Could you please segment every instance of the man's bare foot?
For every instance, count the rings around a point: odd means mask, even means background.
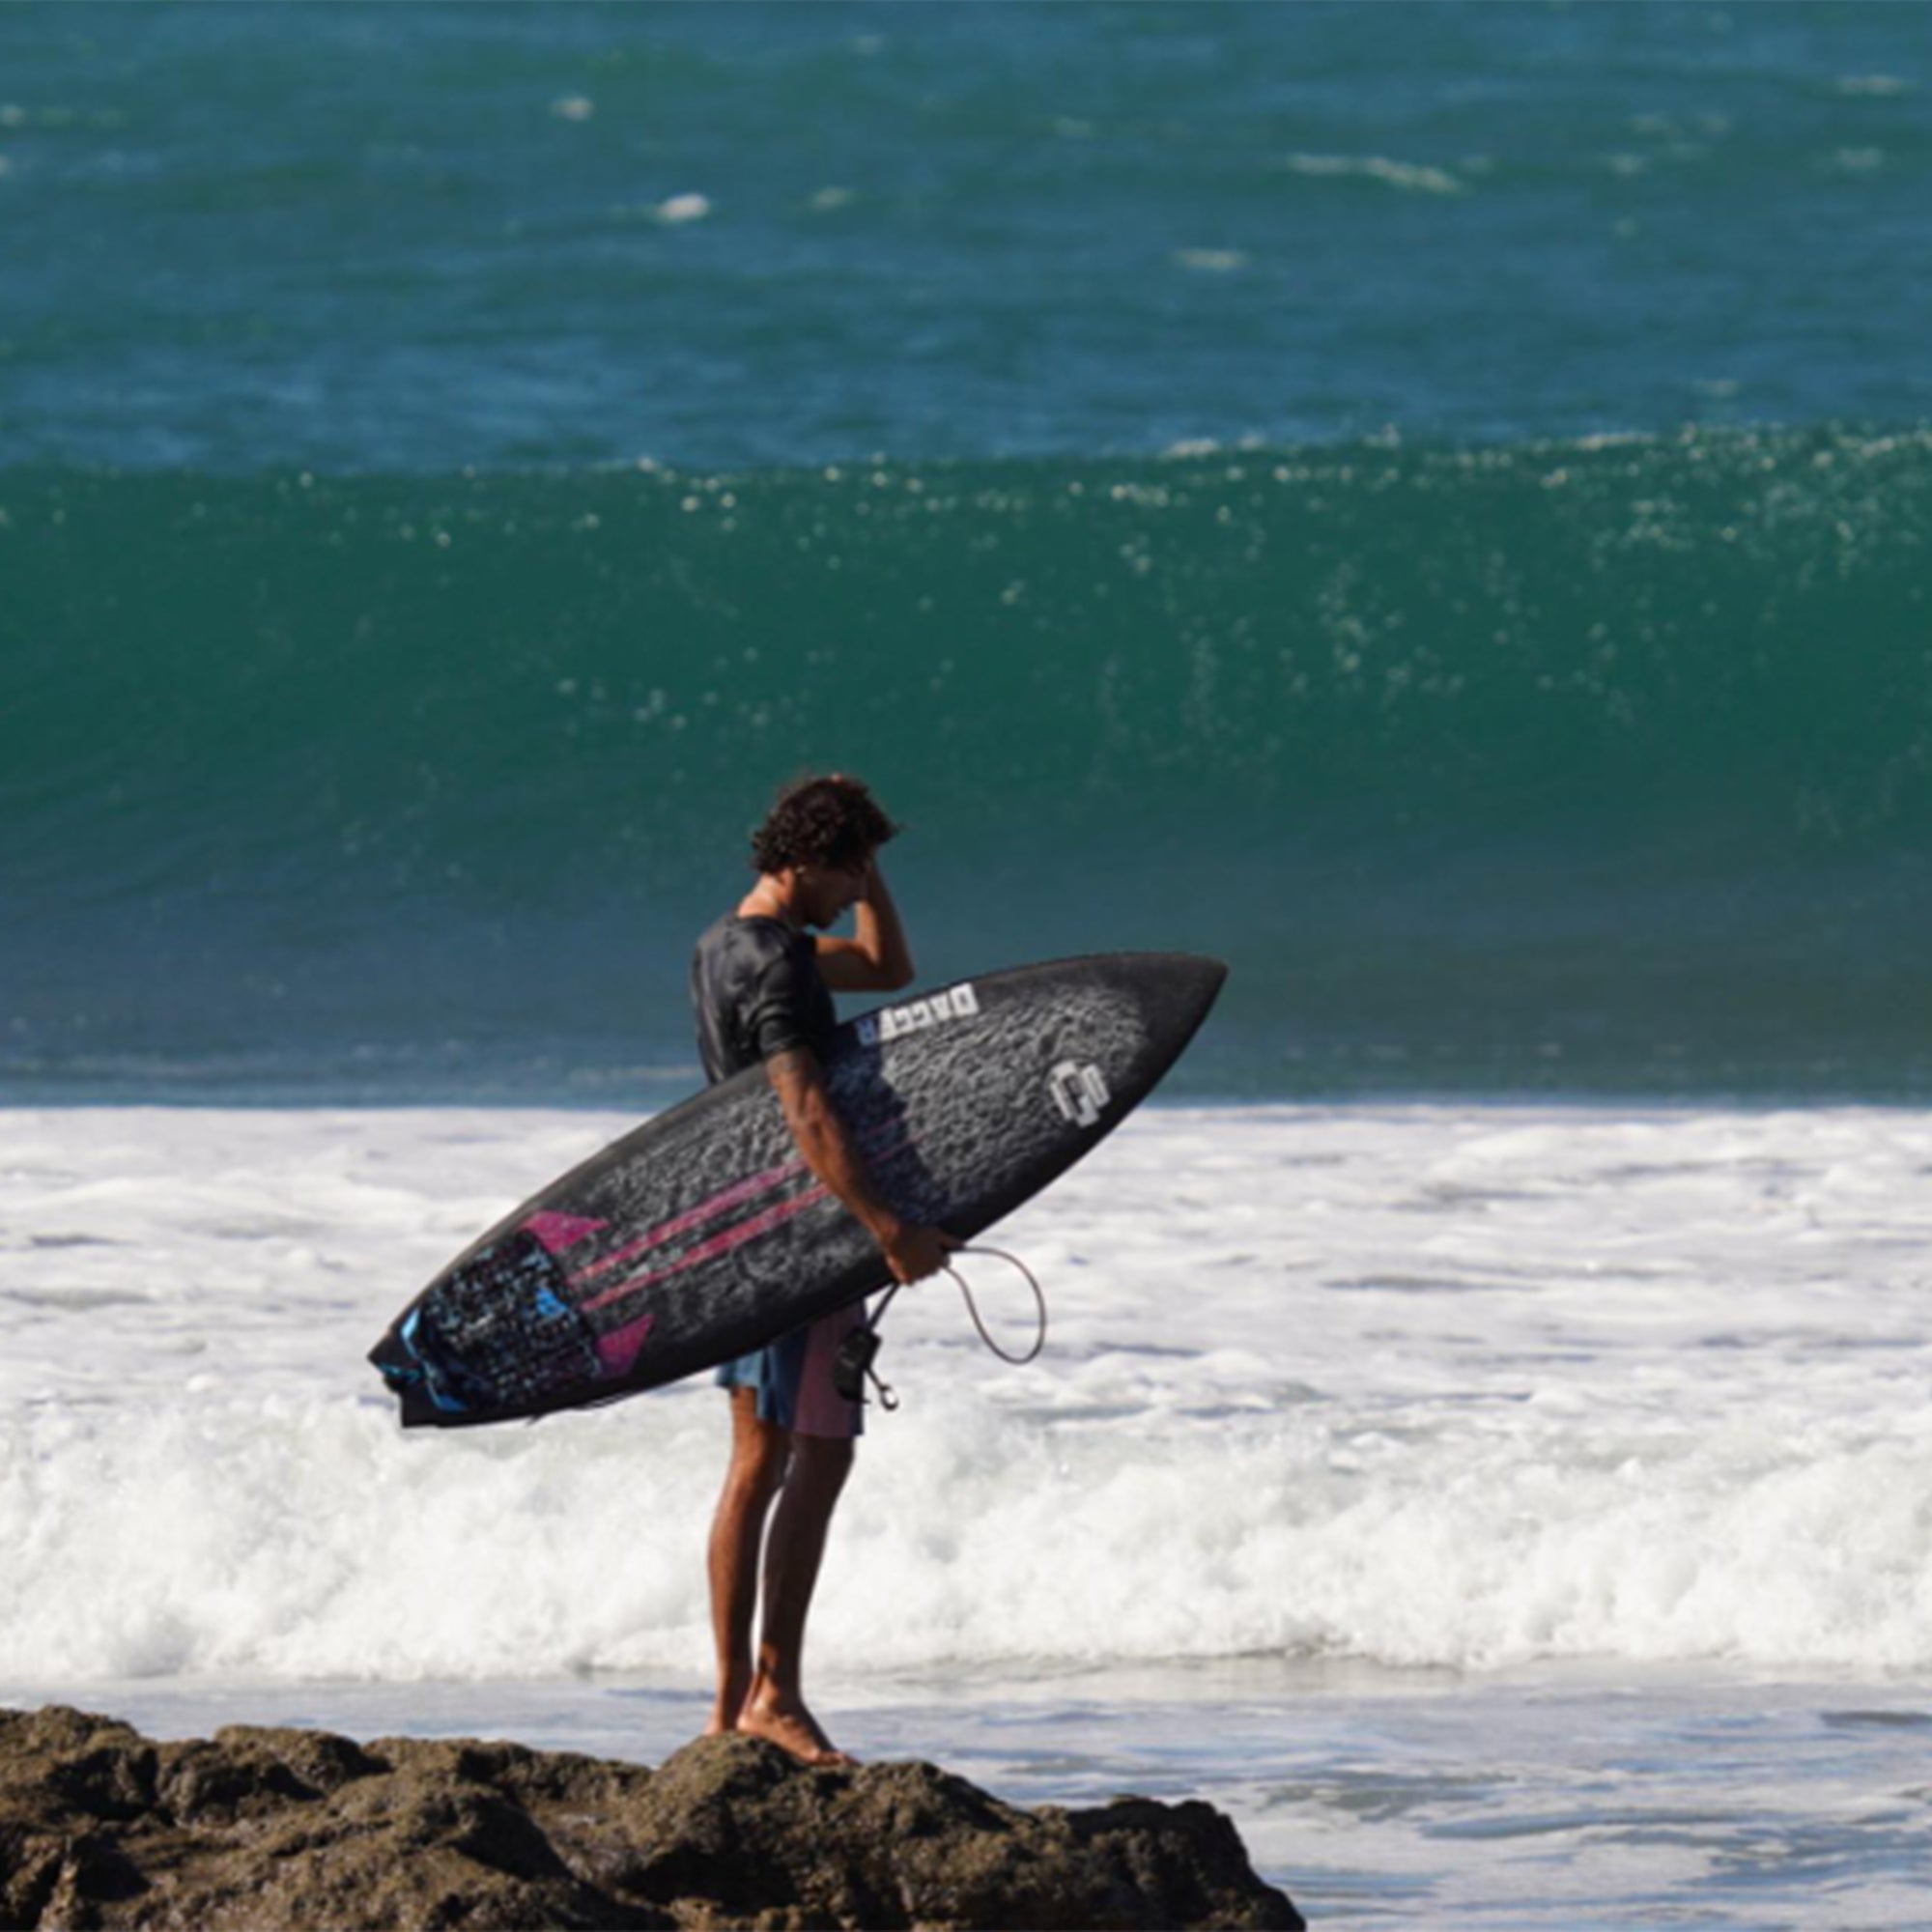
[[[850,1766],[857,1762],[848,1754],[837,1749],[802,1701],[768,1690],[755,1693],[740,1712],[736,1728],[743,1733],[774,1743],[804,1763],[814,1766]]]

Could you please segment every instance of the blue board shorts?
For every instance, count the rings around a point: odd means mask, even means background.
[[[848,1440],[864,1434],[864,1404],[843,1398],[832,1383],[833,1369],[841,1343],[866,1320],[864,1303],[856,1303],[820,1318],[771,1344],[723,1365],[717,1372],[717,1383],[725,1388],[751,1387],[756,1391],[758,1419],[800,1435]]]

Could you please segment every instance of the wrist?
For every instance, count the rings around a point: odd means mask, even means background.
[[[901,1218],[888,1208],[877,1207],[864,1218],[867,1231],[881,1250],[890,1250],[902,1236],[905,1225]]]

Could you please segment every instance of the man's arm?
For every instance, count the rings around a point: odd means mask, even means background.
[[[904,1221],[879,1198],[839,1117],[832,1105],[818,1059],[809,1046],[780,1051],[766,1062],[771,1083],[779,1094],[795,1143],[810,1170],[866,1228],[878,1244],[896,1281],[910,1283],[940,1271],[946,1251],[955,1243],[939,1229]]]
[[[855,905],[856,932],[850,939],[820,936],[815,940],[816,961],[825,983],[836,992],[890,992],[910,984],[915,975],[914,959],[902,922],[876,858],[869,866],[865,892]]]

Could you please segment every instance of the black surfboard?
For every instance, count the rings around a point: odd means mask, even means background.
[[[369,1356],[400,1399],[404,1426],[467,1426],[598,1404],[686,1377],[753,1349],[887,1284],[890,1276],[876,1243],[803,1164],[765,1069],[755,1066],[646,1122],[525,1203],[463,1253],[398,1318]],[[1073,959],[997,973],[877,1009],[839,1026],[825,1065],[829,1093],[882,1195],[898,1213],[967,1240],[1024,1202],[1089,1151],[1145,1097],[1184,1048],[1216,998],[1227,969],[1217,961],[1182,954],[1121,954]]]

